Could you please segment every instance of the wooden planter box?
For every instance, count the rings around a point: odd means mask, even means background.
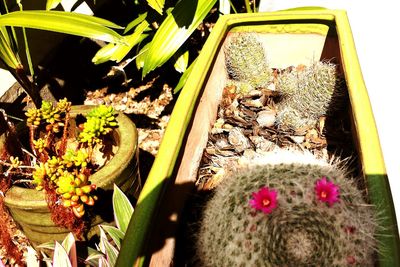
[[[141,194],[118,259],[118,263],[133,265],[169,266],[176,262],[174,258],[176,242],[176,234],[182,210],[188,197],[194,188],[200,161],[208,138],[208,134],[216,118],[218,105],[221,99],[227,76],[224,66],[224,54],[221,48],[230,32],[249,31],[261,33],[261,39],[265,40],[267,55],[271,67],[280,68],[321,59],[333,59],[345,76],[349,97],[349,119],[352,125],[353,143],[357,150],[353,152],[358,154],[361,175],[365,179],[371,203],[379,208],[382,228],[377,236],[379,245],[378,262],[379,266],[400,266],[400,250],[398,232],[391,194],[372,111],[360,68],[346,12],[341,10],[311,9],[252,14],[243,14],[222,16],[215,26],[202,51],[194,69],[178,99],[159,151],[143,190]]]

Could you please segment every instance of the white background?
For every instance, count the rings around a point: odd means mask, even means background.
[[[335,9],[346,9],[348,15],[363,75],[370,99],[379,135],[396,211],[398,223],[400,220],[400,99],[400,2],[393,0],[367,1],[357,0],[341,0],[337,1],[327,0],[300,1],[282,0],[272,0],[266,2],[264,7],[266,11],[270,11],[302,6],[320,6]]]

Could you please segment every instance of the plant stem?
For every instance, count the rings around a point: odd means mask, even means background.
[[[234,6],[235,5],[233,5],[231,0],[228,0],[232,9],[236,15],[238,13]]]
[[[22,65],[21,66],[16,69],[15,68],[15,73],[12,71],[10,71],[16,79],[20,84],[24,90],[31,99],[33,103],[36,108],[40,107],[41,103],[41,97],[39,93],[39,91],[34,83],[30,81]]]
[[[253,13],[251,8],[250,1],[249,0],[245,0],[245,5],[247,13]]]
[[[21,86],[24,91],[31,99],[35,107],[40,107],[41,103],[41,98],[37,89],[34,83],[31,82],[28,78],[24,70],[22,65],[18,66],[15,70],[7,65],[1,57],[0,56],[0,60],[7,69],[13,76]]]
[[[64,122],[63,131],[63,133],[61,141],[60,150],[60,155],[64,155],[65,153],[67,141],[68,130],[68,126],[70,117],[69,109],[68,111],[67,109]]]
[[[32,152],[36,155],[37,155],[34,144],[34,134],[35,130],[33,125],[29,126],[29,141]]]
[[[22,31],[24,40],[26,57],[30,73],[30,74],[33,80],[34,78],[34,70],[32,61],[31,57],[30,52],[28,41],[25,28],[23,27],[22,26]],[[20,0],[17,0],[17,3],[19,7],[20,11],[23,11],[23,7]]]

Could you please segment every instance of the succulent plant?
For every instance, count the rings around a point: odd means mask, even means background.
[[[46,124],[46,130],[56,133],[60,132],[61,127],[64,126],[63,118],[65,117],[65,113],[69,111],[71,103],[64,98],[58,102],[55,107],[51,102],[43,101],[40,109],[33,108],[29,109],[25,114],[27,117],[27,125],[30,126],[36,126],[36,127],[45,122]]]
[[[255,34],[247,33],[243,34],[232,35],[225,46],[225,63],[230,78],[236,81],[247,83],[256,88],[265,86],[272,79],[272,71],[268,66],[264,49],[261,43],[257,38]],[[243,87],[243,83],[240,86]],[[247,87],[245,90],[249,90]]]
[[[275,157],[269,154],[256,164],[248,165],[231,175],[227,175],[223,183],[218,186],[213,197],[206,204],[197,239],[197,256],[205,266],[374,266],[373,256],[375,245],[374,233],[376,222],[373,207],[366,203],[363,196],[344,169],[337,164],[327,164],[299,153],[289,157],[295,159],[286,164],[283,157],[282,161],[270,162]]]
[[[67,150],[63,157],[63,162],[66,166],[68,168],[73,166],[77,167],[81,167],[85,168],[87,165],[89,159],[89,155],[88,154],[85,150],[81,149],[77,151],[75,151],[70,149],[68,150]]]
[[[113,130],[117,126],[117,122],[115,116],[115,112],[112,106],[101,105],[95,108],[86,115],[87,120],[83,126],[83,131],[79,135],[79,141],[83,143],[93,144],[101,141],[99,137],[107,134]]]
[[[75,175],[67,171],[64,171],[57,181],[57,188],[56,193],[62,196],[62,202],[65,207],[71,207],[75,215],[80,218],[84,215],[85,209],[84,205],[93,206],[97,197],[92,192],[97,188],[89,180],[87,175],[83,173],[79,173]]]
[[[334,108],[338,109],[342,106],[337,104],[343,92],[340,88],[336,72],[336,66],[328,62],[315,62],[308,66],[304,66],[292,69],[291,71],[285,71],[277,76],[276,89],[282,96],[281,101],[277,103],[278,114],[277,115],[277,121],[278,125],[284,127],[295,130],[303,127],[307,128],[315,125],[319,117],[331,114]]]
[[[55,105],[44,100],[40,109],[30,109],[25,113],[28,117],[28,124],[31,128],[30,135],[30,140],[33,148],[39,155],[46,154],[46,157],[40,157],[39,161],[34,167],[34,171],[32,172],[33,182],[37,190],[41,190],[49,188],[54,188],[56,194],[60,196],[60,202],[63,206],[72,210],[76,217],[82,217],[85,212],[85,205],[93,206],[97,198],[94,193],[96,186],[89,181],[89,177],[93,166],[91,159],[93,149],[96,144],[102,143],[102,137],[110,132],[118,126],[116,121],[114,109],[103,105],[93,108],[86,116],[86,121],[83,125],[83,130],[79,133],[78,140],[78,145],[76,150],[66,149],[67,130],[65,128],[68,124],[69,114],[71,103],[64,98]],[[39,126],[44,128],[46,132],[45,138],[38,138],[35,133]],[[58,143],[51,143],[56,133],[61,131],[63,128],[63,135],[61,139]],[[83,143],[89,144],[89,147],[82,146]]]

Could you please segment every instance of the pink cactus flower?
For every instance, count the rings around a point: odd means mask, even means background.
[[[328,181],[326,177],[322,177],[322,178],[317,180],[315,184],[315,193],[318,200],[322,202],[327,202],[331,207],[334,203],[339,201],[339,187],[333,183],[329,181]]]
[[[252,198],[249,203],[251,207],[261,211],[267,214],[271,213],[277,206],[277,195],[278,195],[277,191],[273,190],[271,190],[267,187],[262,187],[259,191],[252,193]]]

